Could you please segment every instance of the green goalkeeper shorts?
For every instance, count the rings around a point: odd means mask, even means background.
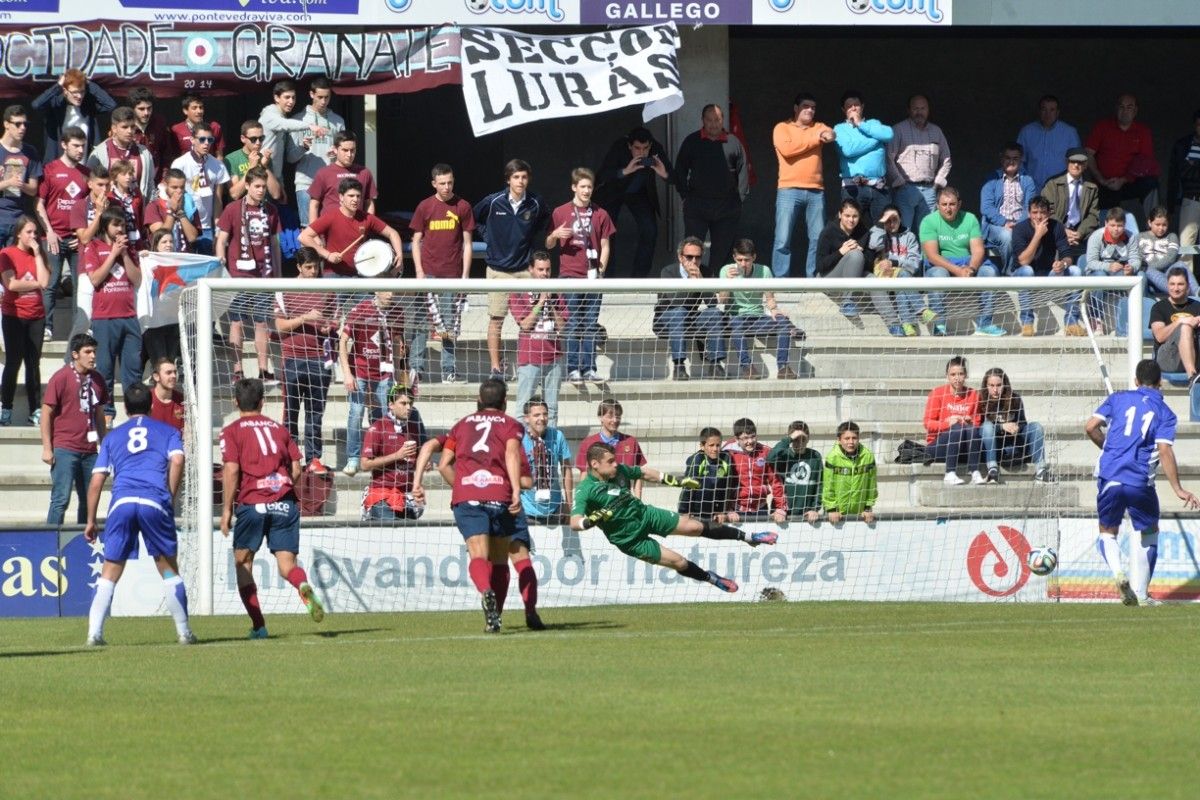
[[[672,534],[679,525],[679,514],[654,507],[645,507],[638,533],[626,540],[616,541],[610,540],[622,552],[634,558],[652,563],[658,563],[661,559],[661,545],[650,537],[651,535],[664,536]]]

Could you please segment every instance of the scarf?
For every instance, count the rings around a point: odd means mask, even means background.
[[[532,455],[532,468],[535,491],[549,491],[551,487],[551,480],[552,474],[549,453],[544,438],[530,433],[533,440]]]
[[[126,234],[130,243],[137,243],[140,238],[140,232],[134,209],[134,205],[139,193],[135,186],[131,186],[129,193],[123,196],[114,191],[109,195],[120,202],[124,213],[126,225]]]
[[[247,199],[243,197],[241,203],[239,246],[239,258],[236,266],[239,271],[256,271],[264,276],[268,273],[271,260],[271,247],[269,235],[264,235],[262,240],[263,258],[261,265],[254,258],[249,236],[250,222]],[[266,216],[266,200],[258,206],[259,212]]]

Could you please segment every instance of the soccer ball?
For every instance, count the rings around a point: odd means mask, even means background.
[[[1032,573],[1041,576],[1049,575],[1056,568],[1058,561],[1058,557],[1056,552],[1052,547],[1043,547],[1033,548],[1028,555],[1026,563]]]

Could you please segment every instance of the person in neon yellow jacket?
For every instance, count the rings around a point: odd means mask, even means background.
[[[837,524],[846,515],[858,515],[869,524],[875,522],[873,507],[878,498],[876,464],[873,453],[859,442],[860,427],[854,421],[847,421],[840,424],[837,429],[838,440],[825,457],[822,475],[822,504],[829,522]]]

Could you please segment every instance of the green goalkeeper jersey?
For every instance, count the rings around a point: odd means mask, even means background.
[[[572,514],[584,516],[599,509],[608,508],[614,512],[610,520],[599,522],[598,526],[612,543],[617,545],[640,538],[647,524],[651,509],[631,493],[633,482],[643,478],[643,472],[639,467],[618,465],[616,474],[610,482],[597,479],[591,472],[575,487]]]

